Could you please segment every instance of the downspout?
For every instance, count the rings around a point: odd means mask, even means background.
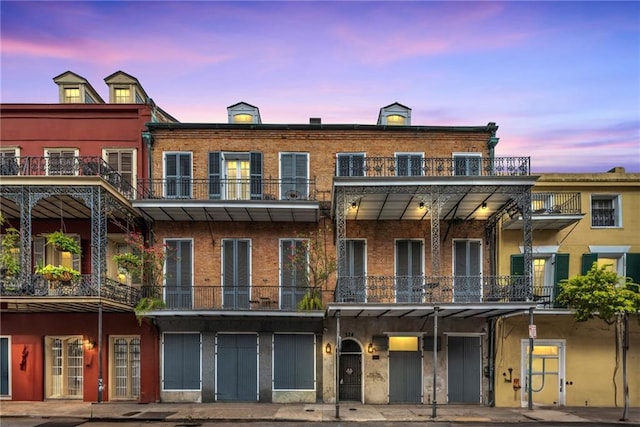
[[[146,145],[147,157],[147,178],[151,184],[153,177],[152,158],[153,146],[153,137],[150,131],[143,131],[142,134],[143,143],[147,144]]]
[[[488,354],[488,371],[487,373],[489,385],[488,400],[488,407],[495,407],[495,339],[495,318],[490,318],[488,325],[488,340],[489,338],[488,347],[489,345]]]

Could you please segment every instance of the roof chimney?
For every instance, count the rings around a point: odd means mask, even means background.
[[[321,118],[310,118],[309,120],[309,124],[314,125],[320,125],[321,123]]]

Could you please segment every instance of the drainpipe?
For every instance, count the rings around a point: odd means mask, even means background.
[[[339,376],[339,360],[341,348],[340,325],[340,313],[339,309],[336,313],[336,340],[335,363],[334,362],[335,370],[335,398],[336,402],[335,409],[335,418],[338,419],[340,418],[339,391],[339,383],[340,385]]]
[[[494,387],[495,367],[494,365],[495,361],[494,357],[495,349],[495,318],[490,318],[488,325],[488,337],[489,341],[488,344],[488,352],[489,350],[488,359],[488,371],[489,391],[488,395],[489,399],[488,403],[490,407],[495,407],[495,391]]]
[[[436,396],[437,378],[437,344],[438,322],[438,315],[439,307],[434,307],[434,317],[433,340],[433,390],[432,413],[432,418],[435,418],[437,414],[437,400]]]
[[[528,375],[527,393],[528,395],[528,410],[533,410],[532,391],[532,377],[533,363],[534,343],[534,339],[531,330],[534,323],[534,308],[530,308],[529,311],[529,342]]]
[[[152,157],[153,147],[153,137],[150,131],[147,131],[142,132],[142,137],[143,141],[146,145],[147,151],[147,176],[150,184],[152,183],[153,175]],[[153,187],[151,184],[151,190]]]

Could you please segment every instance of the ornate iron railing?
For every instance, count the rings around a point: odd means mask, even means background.
[[[99,156],[71,156],[67,157],[47,156],[40,157],[34,156],[26,156],[22,157],[0,157],[0,175],[5,176],[99,176],[126,197],[130,199],[134,197],[136,192],[134,187],[115,170],[111,167]]]
[[[0,296],[9,296],[58,297],[60,296],[71,297],[101,297],[112,301],[126,304],[132,307],[136,305],[140,298],[140,292],[139,290],[110,279],[103,279],[101,284],[95,283],[91,274],[84,274],[69,281],[61,281],[47,280],[40,275],[34,274],[31,278],[31,282],[26,284],[21,282],[19,278],[9,277],[0,278]]]
[[[181,199],[206,200],[316,200],[316,179],[285,179],[263,178],[231,179],[224,178],[208,179],[176,178],[163,178],[165,179],[139,180],[140,190],[137,195],[137,199]]]
[[[489,158],[477,156],[458,156],[446,158],[421,158],[416,156],[411,158],[377,157],[350,158],[343,161],[339,158],[336,164],[336,176],[390,177],[395,176],[415,176],[438,177],[465,176],[530,176],[530,157],[497,157]]]
[[[359,277],[338,277],[334,301],[344,303],[475,303],[500,302],[516,302],[533,301],[538,298],[527,288],[524,276],[375,276],[363,276]]]
[[[302,310],[300,304],[308,295],[312,295],[314,291],[308,287],[272,286],[247,286],[235,287],[195,285],[191,287],[153,287],[143,288],[142,297],[160,298],[166,306],[160,310],[284,310],[291,311]],[[324,291],[318,290],[314,292],[322,302],[323,307],[330,301],[331,293]]]

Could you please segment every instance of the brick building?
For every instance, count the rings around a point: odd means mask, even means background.
[[[134,207],[153,220],[153,235],[170,250],[162,296],[165,306],[147,313],[161,329],[161,398],[165,401],[216,401],[315,402],[356,401],[368,403],[413,402],[486,403],[492,399],[491,344],[487,331],[494,317],[535,307],[529,279],[498,275],[496,254],[496,223],[509,210],[522,212],[524,256],[531,260],[530,190],[537,178],[530,175],[529,158],[497,158],[494,154],[497,126],[412,126],[411,109],[398,103],[381,108],[375,125],[332,125],[313,117],[308,124],[263,124],[257,107],[242,102],[228,107],[229,123],[149,123],[151,172],[143,187],[150,190],[133,202]],[[325,248],[337,267],[323,285],[315,288],[309,278],[319,265],[313,248]],[[323,305],[307,303],[318,296]],[[300,253],[308,264],[299,266]]]

